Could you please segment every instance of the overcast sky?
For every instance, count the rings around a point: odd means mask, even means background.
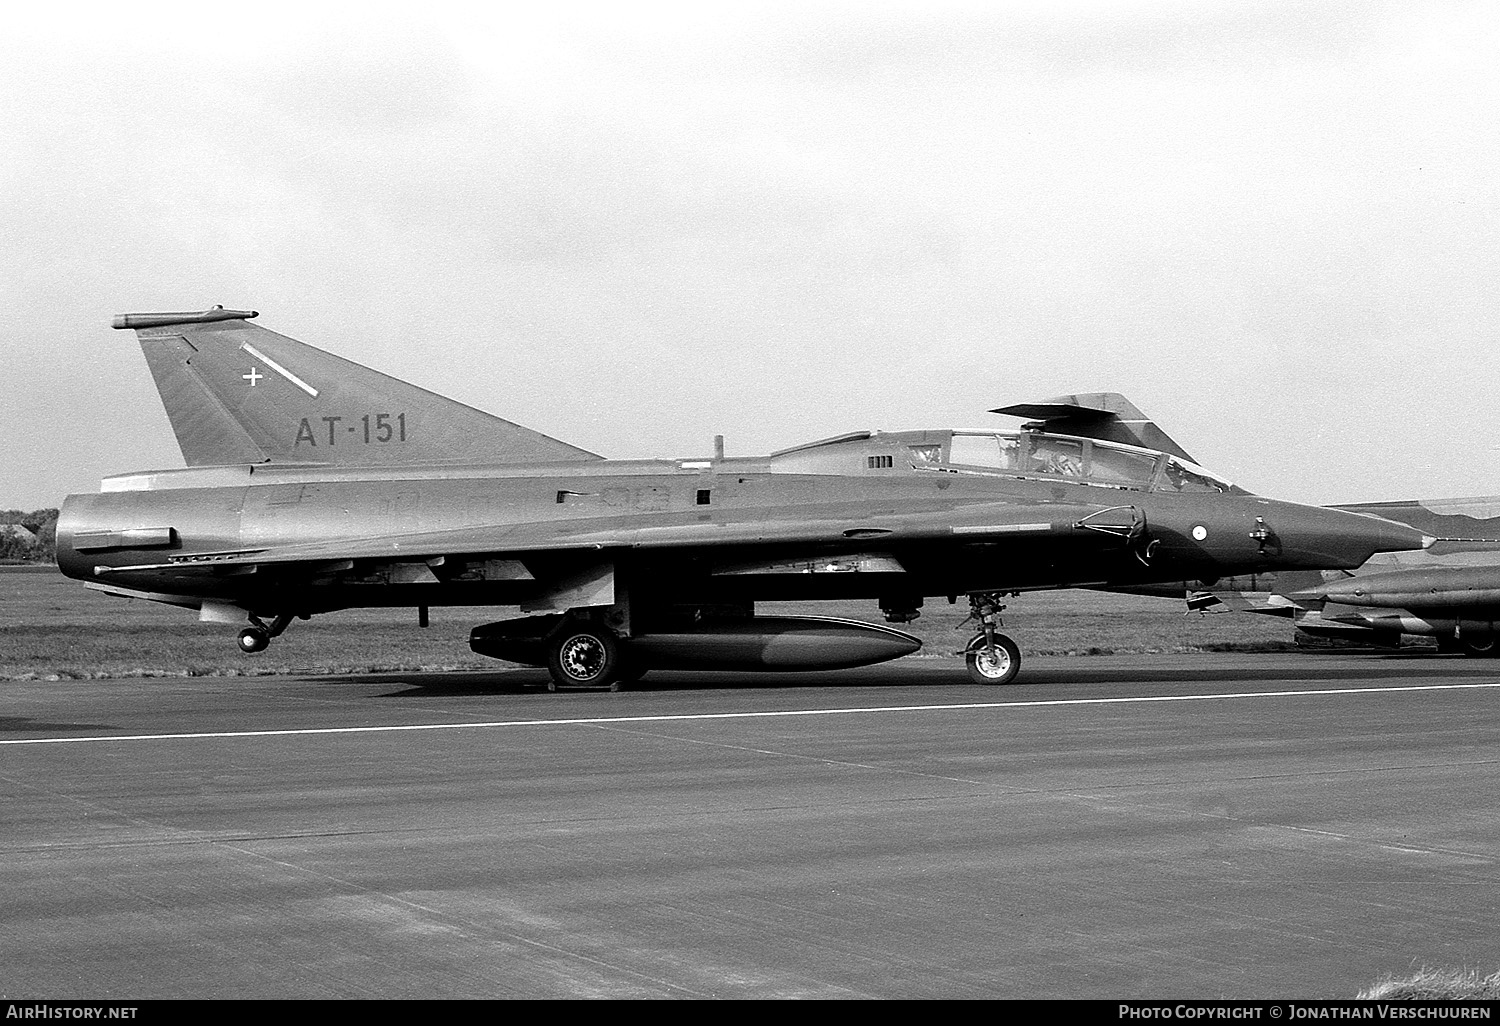
[[[0,353],[0,507],[50,507],[108,474],[183,463],[133,333],[110,330],[114,313],[223,306],[261,310],[260,324],[611,457],[702,456],[723,433],[729,455],[750,455],[849,430],[1015,424],[986,409],[1078,391],[1123,391],[1205,465],[1259,493],[1312,502],[1500,494],[1500,3],[1429,0],[1120,0],[969,3],[532,3],[29,5],[8,10],[0,50]]]

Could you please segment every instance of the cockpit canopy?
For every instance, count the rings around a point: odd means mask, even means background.
[[[1067,478],[1083,484],[1142,491],[1244,493],[1239,488],[1193,463],[1165,453],[1103,441],[1032,431],[997,432],[953,431],[945,454],[942,446],[926,443],[909,446],[915,467],[933,467],[960,473],[995,474],[1020,477]]]
[[[1180,456],[1122,443],[1028,429],[1009,431],[968,430],[897,432],[856,432],[773,453],[771,460],[776,471],[784,473],[870,473],[929,472],[1059,481],[1118,490],[1197,493],[1248,494],[1238,487]]]

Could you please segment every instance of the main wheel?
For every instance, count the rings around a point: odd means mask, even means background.
[[[1465,654],[1471,657],[1489,658],[1500,656],[1500,638],[1492,634],[1477,634],[1470,636],[1466,636],[1458,640],[1459,647]]]
[[[260,627],[245,627],[238,635],[237,640],[238,646],[244,654],[253,654],[261,652],[268,647],[270,639],[270,633]]]
[[[966,663],[971,680],[975,683],[987,685],[1001,685],[1011,683],[1018,673],[1021,660],[1019,648],[1011,638],[997,632],[994,636],[994,651],[989,650],[984,633],[980,633],[970,640],[965,650]]]
[[[621,652],[618,638],[606,628],[588,623],[567,624],[552,640],[548,648],[548,669],[555,688],[580,688],[612,686],[616,684],[621,667]]]

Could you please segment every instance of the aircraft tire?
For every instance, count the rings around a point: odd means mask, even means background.
[[[993,656],[988,652],[985,634],[979,633],[970,640],[965,649],[966,664],[971,679],[975,684],[990,685],[1003,685],[1013,682],[1019,671],[1021,660],[1019,647],[1012,639],[1005,635],[997,633],[994,637],[997,651]]]
[[[1459,640],[1458,645],[1466,656],[1478,658],[1494,658],[1500,655],[1500,639],[1493,635],[1481,635],[1473,639],[1465,638]]]
[[[269,631],[256,627],[246,627],[238,633],[237,643],[243,654],[254,654],[265,650],[269,646],[270,636]]]
[[[619,640],[613,632],[595,623],[569,623],[551,639],[547,651],[547,668],[553,684],[552,689],[608,688],[617,691],[622,669],[622,655]]]

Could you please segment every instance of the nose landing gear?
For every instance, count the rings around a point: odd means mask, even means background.
[[[1021,660],[1019,647],[1012,639],[996,630],[1001,624],[999,613],[1006,607],[999,601],[1003,593],[988,592],[970,594],[970,620],[978,621],[983,629],[969,640],[964,650],[966,665],[971,679],[975,684],[1000,685],[1011,683],[1018,674]]]

